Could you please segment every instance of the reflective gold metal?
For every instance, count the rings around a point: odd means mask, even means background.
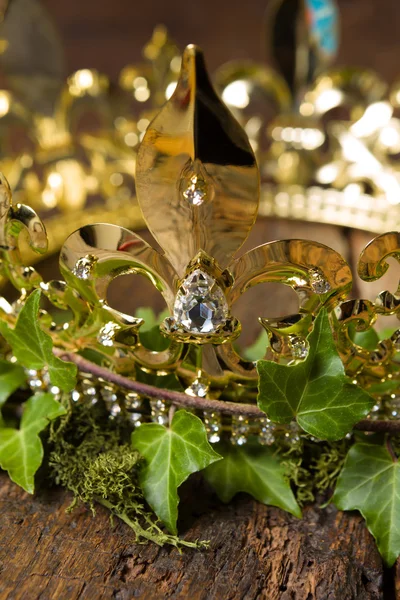
[[[275,282],[291,287],[298,296],[298,309],[295,314],[273,319],[259,315],[260,327],[268,331],[265,358],[287,364],[306,359],[309,349],[307,338],[316,317],[322,309],[328,310],[337,346],[348,375],[379,398],[381,393],[374,390],[377,384],[390,381],[393,391],[400,385],[400,364],[396,359],[400,346],[400,329],[373,349],[367,349],[354,342],[354,331],[367,331],[379,316],[400,314],[400,294],[384,291],[375,302],[347,299],[353,282],[350,267],[338,253],[322,244],[304,240],[287,240],[267,243],[236,257],[237,252],[247,237],[257,215],[259,176],[253,152],[245,134],[216,94],[207,76],[201,51],[190,45],[183,54],[182,69],[175,91],[145,133],[137,158],[136,184],[139,204],[150,230],[162,248],[160,252],[126,227],[105,223],[87,224],[68,236],[60,251],[60,267],[64,280],[45,283],[32,267],[24,267],[20,256],[21,234],[25,230],[34,253],[45,253],[47,241],[44,225],[32,208],[12,203],[10,189],[4,177],[0,183],[0,219],[1,277],[9,280],[20,292],[20,299],[12,306],[0,299],[1,317],[13,324],[28,293],[37,287],[56,308],[66,311],[66,322],[56,326],[44,310],[40,315],[42,325],[52,336],[55,347],[68,352],[95,350],[102,358],[102,363],[115,372],[142,380],[149,374],[157,375],[162,386],[178,380],[189,395],[241,402],[255,402],[258,380],[255,363],[242,357],[234,344],[242,326],[232,313],[235,302],[253,286],[267,282]],[[107,304],[107,290],[113,279],[128,274],[138,274],[148,279],[164,298],[170,313],[159,328],[168,341],[168,347],[158,351],[150,350],[141,343],[140,332],[144,320],[117,311]],[[359,276],[366,281],[378,280],[388,269],[387,257],[400,258],[400,233],[379,235],[365,249],[360,257]],[[254,421],[238,418],[230,424],[232,443],[245,443],[247,435],[258,434],[261,443],[270,443],[274,436],[268,419]],[[214,415],[203,414],[210,440],[216,441],[226,424]],[[151,401],[151,416],[158,422],[168,422],[168,407],[161,401]],[[83,378],[78,388],[93,390],[93,384]],[[141,405],[148,400],[135,397],[131,406]],[[109,389],[100,382],[101,393],[108,399]]]
[[[58,34],[50,27],[43,8],[36,35],[52,49],[51,80],[46,79],[47,65],[44,57],[37,57],[38,68],[18,64],[14,73],[12,24],[19,15],[6,11],[2,31],[4,50],[0,55],[11,90],[0,90],[0,168],[7,176],[16,202],[32,206],[42,218],[48,232],[49,252],[58,251],[68,233],[85,225],[102,221],[136,229],[143,226],[143,218],[135,198],[135,189],[142,190],[141,206],[149,229],[157,231],[157,238],[180,276],[191,258],[200,248],[226,266],[247,234],[230,215],[230,205],[236,201],[235,217],[251,228],[256,212],[254,165],[246,138],[215,94],[208,93],[208,105],[203,104],[201,87],[209,85],[202,80],[201,53],[187,50],[178,92],[174,94],[182,61],[178,48],[170,39],[164,26],[157,26],[144,50],[142,63],[126,65],[119,76],[119,92],[111,95],[108,78],[95,70],[81,69],[62,81],[62,53]],[[275,0],[268,4],[265,29],[269,57],[276,67],[236,60],[220,67],[215,75],[217,89],[244,129],[257,158],[261,175],[260,215],[349,226],[379,233],[400,227],[400,175],[395,156],[400,152],[399,83],[390,88],[376,73],[366,69],[332,67],[338,48],[338,18],[335,0],[324,0],[323,18],[314,0],[298,0],[295,11],[290,0]],[[238,167],[225,178],[227,165],[218,163],[221,149],[215,147],[214,133],[199,137],[199,128],[211,130],[220,122],[232,149],[227,164]],[[159,219],[145,190],[151,185],[163,213],[164,230],[152,221]],[[8,141],[13,131],[23,132],[17,153]],[[190,81],[194,60],[202,83]],[[159,125],[168,111],[168,130],[159,132]],[[231,240],[217,248],[212,246],[220,236]],[[180,219],[170,216],[169,206],[178,207]],[[173,101],[165,106],[147,130],[160,108],[172,97]],[[139,162],[137,188],[134,179],[137,158]],[[34,47],[25,49],[24,55],[36,55]],[[340,108],[341,120],[332,111]],[[191,97],[184,96],[190,87]]]
[[[234,344],[242,326],[234,315],[234,303],[254,285],[272,281],[291,287],[299,298],[296,313],[275,319],[259,315],[260,327],[269,335],[264,354],[268,359],[288,363],[304,360],[309,350],[307,337],[320,310],[328,310],[336,343],[348,375],[379,397],[373,386],[392,381],[400,385],[400,329],[371,351],[355,342],[354,332],[369,331],[379,316],[400,315],[400,289],[382,292],[375,301],[348,299],[353,278],[347,262],[335,251],[320,243],[299,239],[270,242],[237,256],[255,221],[259,206],[259,157],[262,181],[260,214],[320,221],[381,231],[392,216],[395,230],[400,221],[395,202],[399,178],[390,157],[396,148],[394,134],[400,126],[393,114],[399,100],[396,85],[387,100],[385,87],[372,73],[356,70],[326,70],[335,52],[321,42],[315,23],[304,19],[307,3],[301,4],[300,47],[307,50],[306,70],[294,56],[290,65],[281,65],[284,76],[275,76],[271,70],[245,65],[225,67],[217,77],[224,99],[253,136],[248,136],[215,91],[207,73],[202,53],[195,45],[185,48],[178,78],[178,55],[163,29],[157,29],[145,52],[148,64],[140,70],[130,67],[121,74],[121,85],[140,102],[154,102],[137,120],[116,121],[107,101],[107,81],[92,71],[78,72],[69,79],[51,119],[36,116],[29,124],[36,133],[36,144],[31,164],[25,155],[17,159],[15,205],[5,177],[0,182],[0,274],[20,291],[21,297],[13,307],[0,300],[0,316],[13,324],[28,292],[39,287],[53,306],[66,312],[66,323],[49,325],[49,317],[42,313],[43,326],[51,332],[56,348],[77,352],[88,348],[100,353],[104,364],[117,373],[144,379],[148,373],[179,380],[189,394],[221,399],[254,400],[258,383],[255,363],[242,357]],[[169,314],[160,327],[169,347],[156,352],[141,343],[140,330],[144,321],[109,307],[106,294],[112,280],[128,273],[144,276],[163,295]],[[60,254],[60,268],[64,280],[45,283],[32,267],[25,267],[21,257],[23,231],[37,256],[47,250],[46,230],[37,214],[46,203],[66,213],[47,220],[51,250],[64,240]],[[388,269],[387,258],[400,259],[400,233],[394,232],[377,236],[360,255],[359,276],[366,281],[378,280]],[[71,132],[72,115],[84,99],[115,126],[114,134],[74,136]],[[245,111],[252,95],[260,92],[262,101],[274,99],[278,114],[268,127]],[[161,249],[154,248],[128,227],[144,220]],[[5,116],[32,119],[11,97],[4,96]],[[325,126],[324,118],[337,105],[349,109],[348,119]],[[96,191],[111,199],[86,211],[89,196]],[[135,166],[136,204],[127,188],[125,177],[132,177]],[[277,25],[285,0],[272,3]],[[89,160],[85,166],[75,158],[78,144]],[[35,179],[33,165],[42,165],[45,180]],[[166,408],[151,406],[152,413],[165,420]],[[161,106],[165,97],[169,98],[149,125],[155,106]],[[204,421],[217,428],[222,424],[209,416]],[[18,201],[23,197],[32,200],[33,209]],[[236,423],[235,427],[254,427],[246,421]],[[267,437],[269,425],[258,423]],[[269,135],[265,148],[260,136]],[[109,185],[119,189],[113,197]]]

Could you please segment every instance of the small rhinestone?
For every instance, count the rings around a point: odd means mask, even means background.
[[[250,426],[247,418],[242,415],[232,415],[232,431],[230,439],[231,443],[235,445],[241,446],[247,443],[247,437],[250,432]]]
[[[73,390],[71,393],[71,398],[73,402],[78,402],[80,400],[81,396],[81,395],[77,390]]]
[[[134,392],[130,392],[126,394],[125,393],[124,401],[126,410],[129,411],[136,409],[142,408],[143,402],[142,398],[136,393]]]
[[[207,394],[209,387],[208,381],[204,379],[199,378],[192,382],[192,383],[185,391],[186,394],[193,396],[197,396],[203,398],[205,398]]]
[[[74,275],[81,279],[86,280],[90,278],[91,272],[95,261],[94,257],[88,256],[78,259],[72,271]]]
[[[204,421],[209,443],[218,443],[221,438],[222,430],[221,415],[218,413],[206,411],[203,412]]]
[[[269,418],[260,418],[261,429],[259,435],[258,440],[261,445],[272,446],[275,442],[275,427],[272,423]]]
[[[317,294],[321,295],[326,293],[330,291],[331,287],[329,283],[318,269],[310,273],[310,284],[313,291]]]
[[[119,404],[118,403],[114,403],[109,410],[110,414],[111,417],[114,418],[120,415],[121,411],[121,408]]]
[[[100,330],[97,339],[99,343],[106,347],[112,347],[114,343],[115,333],[122,328],[116,323],[110,321],[103,326]]]
[[[298,336],[290,336],[290,342],[291,352],[294,359],[298,360],[302,360],[307,358],[309,350],[306,340]]]
[[[151,420],[161,425],[168,425],[169,419],[168,413],[169,411],[169,407],[165,401],[160,399],[155,400],[150,400],[151,412]]]
[[[300,431],[299,427],[296,422],[292,422],[289,426],[289,429],[285,434],[286,439],[292,444],[297,444],[300,440]]]
[[[201,179],[194,175],[190,180],[186,188],[182,194],[185,199],[192,205],[197,206],[201,205],[204,201],[206,197],[207,193],[207,186],[205,182]]]

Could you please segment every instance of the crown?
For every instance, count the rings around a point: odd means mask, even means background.
[[[247,61],[234,61],[219,68],[213,77],[217,90],[246,131],[258,162],[261,184],[259,215],[333,224],[380,233],[399,227],[399,188],[396,156],[399,150],[399,123],[396,113],[399,103],[398,83],[390,89],[378,74],[366,69],[332,67],[338,48],[338,12],[334,0],[326,0],[321,4],[305,1],[294,11],[287,0],[271,3],[265,16],[270,58],[276,63],[277,69]],[[56,80],[43,77],[48,67],[30,77],[20,77],[27,67],[21,64],[17,72],[7,54],[13,47],[13,39],[3,39],[3,61],[11,91],[0,91],[0,125],[4,130],[1,169],[9,180],[15,201],[33,206],[46,224],[49,252],[58,251],[67,233],[85,224],[105,221],[136,229],[144,224],[135,197],[134,172],[138,147],[149,123],[175,87],[181,60],[179,51],[160,25],[143,51],[144,62],[126,66],[121,72],[117,86],[112,86],[106,76],[90,69],[79,70],[62,83],[58,66]],[[55,31],[50,35],[54,55],[62,54]],[[12,142],[15,133],[18,139],[17,150]],[[41,89],[42,93],[32,94],[32,89]],[[41,22],[46,22],[46,14],[41,14]]]
[[[93,69],[82,69],[72,73],[64,82],[61,77],[61,43],[42,6],[30,16],[34,20],[40,17],[35,29],[36,45],[49,44],[54,64],[48,65],[48,53],[33,66],[19,63],[14,41],[5,33],[2,61],[9,89],[0,90],[0,125],[2,136],[0,167],[8,180],[16,202],[28,204],[38,212],[46,225],[49,254],[59,250],[67,233],[71,233],[79,226],[93,222],[108,221],[127,227],[142,227],[143,220],[135,198],[134,173],[137,147],[148,124],[165,99],[171,81],[176,80],[181,60],[177,49],[162,26],[157,27],[143,51],[144,61],[138,65],[128,65],[121,72],[118,85],[112,86],[107,76]],[[33,53],[36,48],[27,48],[27,53]]]
[[[24,266],[19,252],[20,234],[25,229],[34,252],[45,253],[47,244],[45,226],[32,208],[12,202],[8,183],[3,177],[1,191],[2,276],[20,290],[20,298],[13,306],[2,300],[3,319],[13,327],[25,305],[40,291],[55,308],[63,310],[67,318],[57,326],[45,311],[40,312],[40,323],[53,340],[55,354],[78,364],[81,374],[71,398],[91,400],[94,394],[101,393],[114,417],[122,412],[137,426],[149,420],[168,424],[170,405],[193,407],[202,416],[211,442],[216,442],[228,430],[232,444],[245,444],[249,436],[256,436],[261,444],[273,444],[276,435],[298,435],[298,430],[290,424],[274,424],[256,404],[259,376],[256,363],[243,357],[235,344],[242,326],[234,314],[235,302],[252,287],[268,281],[290,286],[298,297],[298,313],[274,320],[259,315],[260,326],[268,333],[264,356],[271,364],[290,365],[305,364],[312,350],[311,335],[323,318],[334,333],[334,347],[353,386],[365,390],[377,400],[373,419],[389,414],[399,385],[400,369],[396,354],[400,347],[400,330],[368,349],[357,341],[353,332],[370,331],[378,316],[398,315],[399,297],[386,290],[373,302],[361,299],[348,299],[353,277],[347,263],[337,252],[320,243],[299,239],[270,242],[238,255],[256,220],[259,201],[259,173],[253,149],[243,129],[217,95],[207,74],[202,53],[196,46],[188,46],[183,54],[182,67],[175,91],[147,128],[137,154],[135,181],[138,201],[149,230],[161,251],[144,241],[140,236],[118,225],[103,223],[85,225],[70,235],[60,250],[60,268],[64,280],[45,282],[33,267]],[[139,335],[144,320],[122,313],[107,304],[107,287],[116,277],[133,273],[144,276],[161,293],[169,310],[160,327],[165,347],[156,350],[147,348]],[[388,269],[387,258],[399,256],[399,233],[380,234],[366,246],[359,259],[358,274],[364,281],[377,281]],[[46,372],[32,371],[29,380],[33,389],[55,389]],[[81,355],[89,349],[98,358],[94,363]],[[157,386],[146,384],[148,374],[157,378]],[[175,392],[174,382],[179,384],[185,392]]]
[[[358,228],[377,233],[383,233],[399,225],[399,175],[396,157],[399,150],[399,121],[396,115],[399,105],[399,87],[397,81],[391,88],[372,70],[347,66],[343,68],[332,66],[338,50],[338,10],[334,0],[319,2],[301,1],[295,11],[289,0],[270,3],[267,13],[267,26],[270,57],[278,69],[246,61],[235,61],[221,67],[216,74],[216,81],[224,100],[243,125],[257,154],[262,180],[260,214]]]

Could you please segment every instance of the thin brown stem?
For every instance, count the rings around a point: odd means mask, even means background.
[[[165,400],[173,405],[226,414],[239,414],[254,418],[265,418],[266,414],[255,405],[250,404],[208,399],[166,389],[161,389],[151,385],[139,382],[106,369],[76,354],[58,349],[53,350],[58,357],[76,364],[79,370],[115,384],[122,388],[134,391],[144,396]],[[400,434],[400,421],[380,420],[374,420],[364,419],[357,423],[354,428],[362,431]]]
[[[400,434],[400,421],[384,420],[373,420],[365,419],[358,422],[354,427],[355,429],[368,432],[376,432],[387,433]]]
[[[242,414],[254,417],[266,417],[265,413],[259,409],[256,405],[244,404],[208,399],[195,396],[190,396],[184,393],[174,391],[160,388],[136,381],[108,370],[76,354],[56,349],[53,349],[56,355],[65,360],[72,362],[77,365],[78,369],[84,372],[92,374],[97,377],[115,384],[123,388],[131,390],[148,397],[166,400],[177,406],[184,406],[214,412],[222,412],[226,414]]]

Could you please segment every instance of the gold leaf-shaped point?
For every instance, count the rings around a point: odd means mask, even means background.
[[[181,72],[175,92],[149,126],[139,149],[136,173],[137,196],[145,219],[150,229],[179,275],[183,275],[190,260],[201,250],[214,258],[222,268],[226,267],[234,254],[246,239],[257,215],[259,190],[259,180],[255,157],[245,133],[214,90],[207,73],[202,52],[195,46],[189,45],[183,55]]]

